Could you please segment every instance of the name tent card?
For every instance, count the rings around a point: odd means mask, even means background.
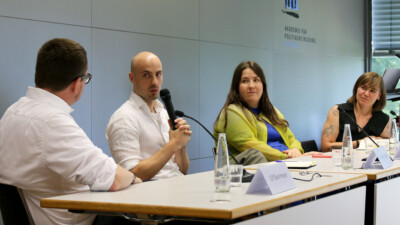
[[[385,169],[391,166],[392,166],[393,162],[384,147],[373,148],[365,163],[363,167],[365,169]],[[374,165],[374,163],[377,158],[378,158],[381,165]]]
[[[291,189],[296,188],[296,186],[290,173],[285,163],[273,163],[273,164],[261,167],[257,171],[246,193],[247,194],[256,194],[260,193],[267,194],[272,194],[272,195],[286,191]]]
[[[399,160],[400,158],[400,144],[398,143],[396,147],[396,153],[394,157],[395,160]]]

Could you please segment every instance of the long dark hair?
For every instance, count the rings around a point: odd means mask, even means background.
[[[239,86],[241,81],[242,71],[248,68],[252,69],[257,75],[261,79],[263,86],[263,92],[260,99],[259,104],[260,113],[267,117],[270,122],[275,126],[279,125],[287,127],[289,126],[289,123],[285,120],[279,117],[275,109],[270,101],[268,96],[266,79],[264,73],[262,69],[256,62],[252,61],[242,61],[236,68],[233,74],[230,90],[227,97],[226,101],[217,118],[213,126],[215,126],[220,117],[221,113],[224,112],[225,118],[225,123],[224,127],[226,130],[227,122],[227,109],[230,104],[235,104],[252,112],[250,107],[240,95],[239,90]],[[255,115],[258,120],[262,119],[257,115]]]

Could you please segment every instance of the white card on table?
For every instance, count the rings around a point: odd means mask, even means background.
[[[363,167],[365,169],[385,169],[391,166],[392,166],[393,162],[384,147],[373,148],[365,163]],[[378,158],[381,165],[374,165],[374,163],[377,158]]]
[[[278,163],[274,163],[270,165],[259,167],[246,193],[247,194],[258,194],[256,193],[272,194],[272,195],[286,191],[291,189],[296,188],[296,186],[290,173],[285,163],[280,162]]]
[[[396,147],[396,152],[394,158],[394,160],[399,160],[400,158],[400,143],[398,143]]]

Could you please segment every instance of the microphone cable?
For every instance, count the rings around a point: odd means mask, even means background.
[[[178,110],[176,110],[175,113],[176,116],[182,117],[186,117],[193,120],[194,121],[200,125],[213,139],[213,140],[218,141],[216,137],[214,137],[208,129],[201,123],[197,120],[192,117],[191,117],[187,115],[183,113],[185,112]],[[251,181],[254,176],[254,174],[249,173],[244,167],[243,170],[242,182],[251,182]],[[241,165],[228,149],[228,155],[232,158],[236,165]],[[213,149],[215,149],[214,147]]]
[[[309,179],[302,179],[293,177],[293,179],[306,182],[310,182],[313,181],[315,175],[316,176],[320,177],[324,176],[319,173],[313,173],[311,178]]]
[[[376,146],[376,147],[380,147],[366,132],[363,128],[359,126],[356,122],[344,109],[338,105],[338,110],[342,111],[348,118],[350,118],[353,123],[362,131],[364,135],[370,139]],[[390,155],[389,157],[393,162],[393,159]],[[362,160],[364,160],[363,158]]]
[[[338,107],[337,107],[339,111],[342,111],[353,123],[362,131],[364,135],[370,139],[377,147],[381,147],[369,136],[371,135],[368,135],[364,129],[358,125],[354,119],[341,107],[338,104]]]
[[[217,138],[213,136],[209,130],[202,124],[197,120],[196,119],[185,114],[184,113],[183,111],[177,110],[175,111],[175,115],[176,115],[180,117],[186,117],[193,120],[201,126],[217,143],[218,139]],[[241,165],[240,164],[231,153],[232,152],[228,151],[229,156],[234,160],[237,165]]]

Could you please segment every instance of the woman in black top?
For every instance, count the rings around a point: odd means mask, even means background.
[[[353,89],[353,95],[348,99],[346,104],[334,105],[330,110],[323,128],[321,140],[321,147],[324,152],[332,150],[332,146],[341,146],[344,126],[346,124],[350,124],[353,141],[353,148],[357,148],[360,140],[366,137],[362,131],[354,124],[349,116],[371,136],[376,137],[389,138],[390,120],[389,116],[381,111],[384,107],[386,103],[386,93],[381,76],[374,72],[367,72],[360,76],[356,82]],[[347,115],[343,112],[346,111]]]

